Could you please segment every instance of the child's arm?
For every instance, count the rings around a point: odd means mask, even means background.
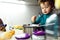
[[[33,16],[31,19],[32,23],[35,24],[39,24],[41,19],[41,18],[40,14],[39,16],[35,17],[37,16]]]
[[[36,16],[33,16],[31,19],[32,23],[34,23],[36,19]]]

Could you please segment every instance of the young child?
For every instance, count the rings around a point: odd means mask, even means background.
[[[6,28],[5,30],[6,25],[4,25],[2,19],[0,17],[0,37],[3,35],[6,30]],[[0,38],[0,40],[4,40],[2,39]]]
[[[42,14],[38,16],[33,16],[31,19],[32,23],[37,24],[43,25],[53,23],[55,23],[54,28],[52,25],[52,27],[54,31],[54,35],[57,39],[57,30],[58,26],[57,21],[57,15],[56,14],[52,12],[54,7],[54,0],[38,0],[38,2],[41,8],[42,12]],[[50,28],[50,26],[47,27]],[[45,27],[44,26],[44,28],[45,28]]]
[[[2,19],[0,19],[0,31],[6,31],[5,27],[7,26],[5,24],[4,26]]]

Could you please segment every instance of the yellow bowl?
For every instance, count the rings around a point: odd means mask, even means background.
[[[23,26],[19,25],[14,25],[13,28],[17,29],[24,30]]]

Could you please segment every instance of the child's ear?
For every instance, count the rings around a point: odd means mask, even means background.
[[[52,7],[52,10],[56,9],[54,8],[56,7]]]

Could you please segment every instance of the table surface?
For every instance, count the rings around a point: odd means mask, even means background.
[[[49,24],[42,25],[36,24],[24,25],[23,26],[23,27],[28,28],[40,27],[45,26],[50,26],[55,24],[53,23]]]

